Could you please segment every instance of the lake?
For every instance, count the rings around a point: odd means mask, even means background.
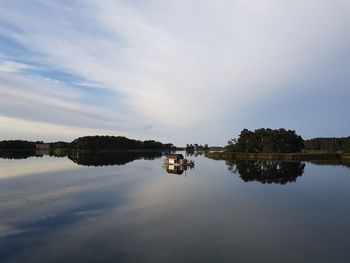
[[[350,262],[350,165],[330,162],[267,162],[245,161],[228,162],[210,160],[201,155],[189,157],[195,161],[195,168],[184,171],[163,168],[161,154],[130,153],[126,154],[78,155],[60,158],[47,156],[39,157],[21,156],[16,159],[0,159],[0,262],[198,262]]]

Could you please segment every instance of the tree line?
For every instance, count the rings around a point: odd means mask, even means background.
[[[242,130],[238,138],[239,139],[232,139],[228,141],[228,144],[225,148],[227,151],[247,153],[284,153],[301,152],[304,147],[304,142],[301,136],[296,134],[295,130],[275,129],[268,129],[262,128],[254,131],[251,131],[247,129]]]
[[[21,140],[2,140],[4,141],[0,141],[0,150],[20,150],[35,151],[36,149],[36,143],[31,141]]]
[[[152,140],[147,140],[143,141],[131,139],[121,136],[99,136],[86,136],[78,138],[71,142],[70,146],[72,150],[88,150],[92,151],[97,150],[117,150],[138,149],[171,149],[176,147],[172,144],[164,144],[160,142]]]
[[[194,144],[186,144],[185,150],[188,152],[201,151],[205,151],[209,150],[209,148],[208,144],[202,145],[200,145],[196,143]]]
[[[92,151],[101,150],[112,150],[145,149],[149,150],[152,149],[156,149],[173,150],[177,148],[173,144],[169,143],[164,144],[160,142],[153,140],[145,140],[145,141],[130,139],[126,137],[120,136],[97,136],[88,136],[80,137],[74,140],[70,143],[61,141],[52,143],[50,143],[50,150],[60,149],[73,150],[79,151],[80,150]],[[0,142],[0,150],[27,150],[36,151],[36,144],[41,144],[44,142],[40,141],[35,142],[22,140],[5,140]]]
[[[350,153],[350,136],[348,137],[342,137],[338,138],[334,137],[320,137],[307,140],[304,141],[305,148],[306,150],[325,151],[341,151],[345,152]]]
[[[338,138],[333,137],[325,138],[316,138],[305,140],[293,130],[261,128],[254,131],[246,129],[242,130],[238,138],[229,140],[228,144],[225,148],[226,151],[248,153],[284,153],[299,152],[303,150],[312,151],[341,151],[345,153],[350,153],[350,136]],[[80,137],[71,142],[58,142],[50,143],[51,150],[60,149],[64,149],[68,151],[73,150],[79,151],[80,150],[92,151],[99,150],[110,150],[145,149],[149,150],[154,149],[173,150],[177,149],[173,144],[169,143],[164,144],[154,140],[147,140],[143,141],[131,139],[121,136],[99,136],[88,136]],[[36,144],[44,143],[42,141],[10,140],[0,141],[0,150],[13,150],[36,151]],[[187,144],[185,150],[189,152],[209,150],[208,144],[200,145],[196,144]]]

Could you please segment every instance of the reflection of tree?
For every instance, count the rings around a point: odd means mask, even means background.
[[[336,166],[342,166],[350,168],[350,163],[349,161],[337,160],[310,160],[312,161],[307,161],[313,164],[319,165]]]
[[[72,161],[80,165],[89,166],[94,166],[117,165],[123,165],[138,159],[152,160],[156,158],[160,158],[163,154],[160,152],[117,152],[95,153],[91,153],[72,152],[68,156]]]
[[[5,159],[27,159],[27,158],[36,156],[36,152],[34,151],[0,151],[0,158]]]
[[[194,152],[194,150],[190,149],[186,149],[186,155],[191,156],[193,156]]]
[[[204,151],[187,151],[186,149],[186,155],[190,156],[190,157],[194,156],[195,157],[202,156],[204,153]]]
[[[295,182],[297,177],[302,176],[305,167],[305,163],[299,162],[293,162],[271,161],[256,161],[250,160],[246,161],[240,160],[235,160],[231,161],[226,161],[229,171],[239,175],[243,181],[248,182],[253,181],[257,181],[263,183],[268,183],[285,184],[291,182]]]

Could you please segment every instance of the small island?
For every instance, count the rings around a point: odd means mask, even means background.
[[[336,138],[316,138],[308,140],[305,140],[293,130],[261,128],[254,131],[251,131],[247,129],[242,130],[238,138],[229,140],[227,146],[221,151],[206,151],[206,157],[218,160],[287,160],[296,161],[319,160],[339,160],[350,161],[350,137]]]
[[[97,135],[93,136],[88,136],[80,137],[70,142],[65,142],[61,141],[57,142],[45,143],[42,141],[37,141],[35,142],[23,140],[8,140],[0,141],[0,153],[5,157],[11,158],[12,155],[15,159],[17,156],[30,156],[48,154],[58,156],[71,156],[75,153],[110,153],[130,151],[137,152],[154,152],[173,151],[177,149],[172,143],[163,143],[153,140],[147,140],[143,141],[139,140],[131,139],[121,136],[104,136]]]
[[[293,130],[287,130],[283,128],[277,129],[262,128],[252,131],[244,128],[239,134],[238,138],[230,139],[225,147],[209,147],[208,145],[188,144],[184,147],[177,147],[171,143],[164,143],[154,140],[136,140],[121,136],[96,135],[79,137],[71,142],[57,141],[59,142],[44,143],[43,141],[9,140],[0,141],[0,157],[8,159],[27,158],[31,156],[41,156],[44,154],[48,154],[56,156],[67,156],[75,160],[75,153],[90,153],[99,154],[104,153],[104,158],[109,159],[106,155],[121,152],[158,152],[162,153],[173,152],[179,150],[185,150],[189,156],[193,155],[197,156],[203,154],[210,159],[221,160],[265,160],[288,161],[319,161],[323,160],[342,161],[350,162],[350,137],[344,137],[314,138],[305,140]]]

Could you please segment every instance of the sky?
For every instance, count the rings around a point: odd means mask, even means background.
[[[54,141],[62,140],[69,141],[83,135],[119,135],[142,140],[151,139],[173,143],[180,146],[189,143],[216,145],[225,145],[229,139],[237,137],[242,129],[273,128],[293,129],[304,138],[327,136],[350,136],[350,0],[181,0],[51,0],[0,0],[0,139],[20,139]]]

